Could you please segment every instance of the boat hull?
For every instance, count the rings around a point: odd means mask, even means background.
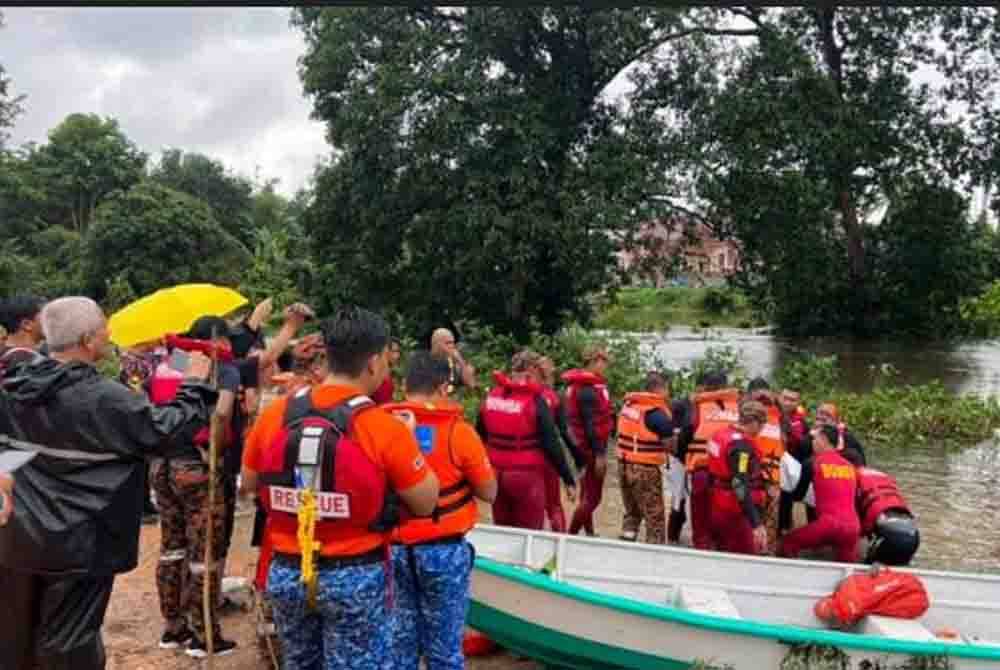
[[[480,556],[473,570],[469,624],[514,653],[534,658],[553,668],[650,670],[695,667],[707,667],[755,670],[784,667],[810,667],[787,664],[788,659],[818,653],[839,655],[843,667],[859,670],[935,668],[973,669],[1000,668],[1000,648],[982,649],[936,641],[919,643],[812,628],[777,625],[740,618],[728,618],[688,611],[669,604],[638,600],[564,582],[545,573],[511,561],[503,563]],[[494,536],[482,540],[485,555],[500,553]],[[550,538],[537,536],[538,545]]]

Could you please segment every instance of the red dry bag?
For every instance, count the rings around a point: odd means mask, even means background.
[[[914,575],[893,571],[885,567],[869,572],[853,575],[841,581],[834,593],[818,601],[814,610],[817,617],[835,627],[842,628],[853,626],[868,614],[905,619],[918,619],[929,609],[929,597],[921,580]]]

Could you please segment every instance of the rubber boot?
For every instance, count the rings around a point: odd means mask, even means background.
[[[667,540],[669,544],[679,544],[682,530],[686,521],[686,513],[684,509],[679,510],[671,510],[668,521],[667,534]]]

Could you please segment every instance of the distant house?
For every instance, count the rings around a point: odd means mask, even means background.
[[[619,265],[631,284],[661,287],[673,283],[681,283],[691,285],[711,285],[720,283],[738,270],[740,262],[739,246],[732,241],[716,239],[707,226],[678,217],[648,222],[643,225],[638,236],[638,244],[632,249],[620,251],[618,255]]]

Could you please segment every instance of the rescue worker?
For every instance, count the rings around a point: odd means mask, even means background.
[[[555,419],[559,436],[564,447],[568,448],[577,468],[582,469],[584,463],[582,455],[576,450],[568,431],[565,412],[560,395],[554,390],[555,378],[555,365],[551,358],[543,356],[540,364],[543,386],[543,394]],[[567,530],[566,517],[562,502],[559,472],[546,459],[545,474],[546,516],[551,531],[563,533]]]
[[[405,421],[414,431],[419,445],[440,484],[439,498],[433,513],[425,517],[406,517],[394,533],[392,553],[395,584],[395,609],[393,613],[393,667],[399,670],[417,670],[424,658],[428,670],[461,670],[465,667],[462,647],[464,627],[468,608],[470,580],[474,551],[464,537],[479,519],[475,498],[491,504],[497,495],[497,483],[484,446],[474,428],[464,420],[462,406],[448,399],[449,370],[447,359],[424,351],[410,356],[406,378],[406,401],[385,406],[386,410]]]
[[[803,495],[811,483],[814,489],[818,519],[789,533],[782,538],[779,550],[780,556],[793,558],[798,556],[800,551],[832,546],[836,562],[857,562],[860,524],[855,505],[857,489],[857,474],[853,465],[837,451],[838,431],[833,425],[821,424],[812,430],[813,444],[815,452],[813,459],[802,466],[802,476],[793,495],[796,499]]]
[[[891,566],[907,566],[920,546],[920,536],[916,520],[893,477],[879,470],[855,463],[857,475],[857,511],[861,526],[861,536],[867,538],[868,544],[865,556],[865,564],[878,563]],[[856,455],[848,450],[843,456],[849,461]]]
[[[465,361],[457,347],[455,336],[452,331],[446,328],[438,328],[431,335],[431,351],[436,354],[445,356],[449,362],[450,372],[450,394],[463,387],[474,389],[477,385],[475,369]]]
[[[644,522],[646,527],[645,542],[652,544],[664,544],[666,540],[665,513],[663,494],[663,470],[667,461],[667,455],[673,448],[673,427],[669,406],[669,389],[665,376],[651,371],[646,378],[643,392],[626,394],[617,422],[617,441],[621,495],[624,509],[621,539],[631,541],[637,540],[639,525]]]
[[[614,422],[614,410],[604,374],[610,361],[609,355],[604,348],[592,348],[583,353],[584,368],[570,370],[562,375],[562,380],[568,385],[565,396],[565,405],[570,433],[576,448],[584,455],[585,467],[581,482],[580,500],[573,516],[568,532],[575,535],[583,528],[588,536],[595,536],[593,516],[602,499],[604,480],[607,468],[607,445]]]
[[[438,502],[439,486],[410,429],[366,397],[377,389],[387,373],[388,328],[382,317],[358,307],[342,306],[323,327],[329,373],[322,384],[279,399],[263,410],[247,438],[241,488],[245,494],[258,491],[267,510],[266,534],[275,551],[266,585],[288,670],[321,667],[331,670],[392,667],[387,560],[389,531],[394,524],[392,500],[398,498],[409,512],[417,516],[431,515]]]
[[[0,300],[0,326],[8,333],[0,348],[0,378],[6,370],[25,362],[33,361],[40,357],[38,349],[44,340],[43,330],[40,321],[40,316],[45,301],[35,296],[16,296]]]
[[[847,429],[846,425],[840,418],[839,411],[836,405],[830,402],[819,405],[816,412],[815,421],[817,425],[829,425],[835,427],[839,433],[835,448],[851,461],[862,465],[866,464],[865,452],[859,440]]]
[[[779,533],[779,514],[781,459],[785,452],[784,439],[782,429],[782,413],[778,402],[765,379],[758,377],[748,383],[748,394],[751,399],[760,402],[767,409],[767,421],[755,441],[761,453],[761,464],[765,487],[765,500],[759,511],[768,533],[768,547],[772,553],[776,550]]]
[[[13,497],[12,496],[14,484],[13,476],[7,473],[0,473],[0,526],[4,526],[7,522],[14,511]]]
[[[758,510],[764,499],[764,483],[761,471],[761,453],[754,440],[767,422],[767,409],[758,401],[744,401],[738,407],[738,423],[727,426],[714,433],[707,446],[709,460],[708,468],[711,478],[711,491],[709,525],[711,546],[722,551],[747,554],[764,554],[767,549],[767,532]]]
[[[801,404],[801,395],[796,389],[784,388],[778,397],[778,407],[781,412],[781,421],[783,438],[785,443],[785,449],[801,462],[809,455],[801,453],[809,435],[809,427],[805,409]]]
[[[692,424],[695,432],[684,454],[685,469],[688,476],[691,517],[692,545],[699,549],[711,549],[710,519],[712,503],[711,476],[709,469],[709,456],[707,447],[711,438],[720,431],[739,421],[739,390],[727,385],[727,378],[724,372],[706,373],[692,400]]]
[[[49,302],[41,312],[41,323],[52,357],[24,363],[4,378],[0,402],[0,433],[16,442],[0,445],[0,451],[13,448],[39,452],[37,457],[18,471],[15,489],[16,513],[0,531],[0,589],[4,624],[0,628],[0,669],[11,670],[36,667],[81,670],[104,670],[106,658],[100,632],[116,576],[137,567],[143,474],[148,456],[170,456],[182,437],[205,426],[217,393],[204,382],[212,365],[206,357],[194,354],[186,377],[172,401],[158,408],[114,379],[105,379],[95,367],[110,349],[107,321],[99,306],[87,297],[66,297]]]
[[[511,366],[512,374],[510,378],[499,372],[494,373],[497,384],[487,395],[481,406],[477,422],[477,430],[486,443],[490,460],[497,473],[498,491],[492,510],[493,523],[535,530],[544,528],[546,500],[544,474],[547,461],[557,470],[567,489],[567,495],[573,500],[575,483],[563,449],[559,446],[555,425],[541,385],[540,355],[526,349],[514,355]]]

